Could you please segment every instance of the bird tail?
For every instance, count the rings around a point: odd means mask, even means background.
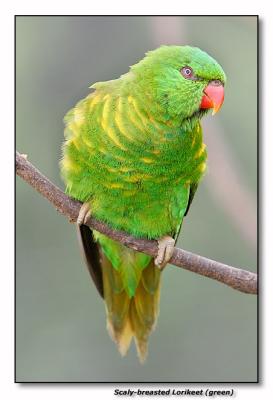
[[[101,261],[103,278],[103,289],[107,318],[107,327],[110,335],[116,344],[120,352],[123,357],[127,352],[133,338],[135,342],[139,358],[141,362],[145,361],[147,354],[149,336],[155,327],[159,311],[160,285],[160,271],[154,264],[153,258],[147,266],[142,270],[138,285],[133,296],[131,298],[124,288],[123,280],[121,273],[114,268],[108,258],[103,253]]]

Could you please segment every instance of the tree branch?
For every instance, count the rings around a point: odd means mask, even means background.
[[[170,263],[182,268],[210,278],[216,280],[244,293],[257,294],[257,274],[217,262],[181,249],[175,248],[174,253],[170,261]],[[76,222],[79,211],[82,203],[71,198],[66,195],[35,168],[31,163],[26,160],[26,156],[20,154],[16,151],[16,173],[44,197],[51,202],[58,211],[69,218],[70,222]],[[153,256],[157,256],[157,244],[156,240],[137,239],[125,232],[115,230],[111,228],[106,224],[92,217],[88,224],[92,228],[133,249],[147,254]]]

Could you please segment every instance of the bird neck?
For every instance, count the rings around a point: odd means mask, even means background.
[[[162,128],[172,130],[177,132],[177,130],[186,131],[195,131],[197,126],[200,124],[200,119],[210,111],[207,109],[199,110],[189,117],[185,118],[181,115],[171,115],[168,110],[167,100],[163,99],[159,100],[154,99],[152,92],[149,88],[149,85],[139,85],[136,81],[134,74],[131,72],[125,75],[121,89],[122,95],[128,98],[130,106],[137,110],[137,114],[141,115],[141,119],[144,120],[149,121],[158,125]]]

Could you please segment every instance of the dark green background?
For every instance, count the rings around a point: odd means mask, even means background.
[[[222,111],[213,118],[209,116],[204,122],[205,140],[208,144],[209,169],[198,191],[189,215],[185,220],[179,243],[183,248],[226,263],[256,271],[256,249],[255,240],[257,160],[256,155],[257,59],[257,21],[254,17],[16,17],[17,150],[27,154],[30,160],[57,185],[64,186],[59,176],[59,162],[63,137],[63,116],[77,101],[87,95],[92,83],[116,78],[144,56],[145,52],[162,44],[190,44],[200,47],[216,58],[227,74],[226,98]],[[96,291],[80,256],[74,227],[45,200],[17,177],[16,214],[17,218],[16,241],[17,268],[16,281],[16,377],[18,381],[176,381],[184,382],[233,381],[255,381],[257,376],[257,339],[256,296],[240,293],[216,282],[169,265],[164,272],[161,301],[161,309],[157,327],[150,340],[149,355],[145,365],[139,365],[133,346],[126,358],[121,358],[106,331],[104,306]],[[238,182],[229,188],[230,182],[227,164]],[[220,141],[230,156],[226,161],[222,148],[214,144]],[[228,210],[227,201],[233,211]],[[241,191],[245,194],[242,202]]]

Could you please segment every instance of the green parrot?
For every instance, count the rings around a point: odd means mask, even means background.
[[[206,168],[207,151],[203,141],[200,119],[211,110],[216,114],[223,102],[226,77],[222,68],[213,58],[199,48],[187,46],[163,46],[148,52],[144,58],[118,79],[92,84],[93,91],[65,115],[65,140],[61,165],[61,172],[66,185],[66,191],[70,196],[83,202],[77,222],[80,241],[88,268],[98,291],[105,302],[108,332],[116,343],[121,354],[125,356],[133,338],[135,342],[140,361],[144,361],[147,354],[148,338],[155,326],[159,310],[161,272],[171,257],[183,220],[188,211],[201,178]],[[126,231],[136,237],[158,240],[158,253],[156,259],[128,248],[85,225],[91,214],[115,229]]]

